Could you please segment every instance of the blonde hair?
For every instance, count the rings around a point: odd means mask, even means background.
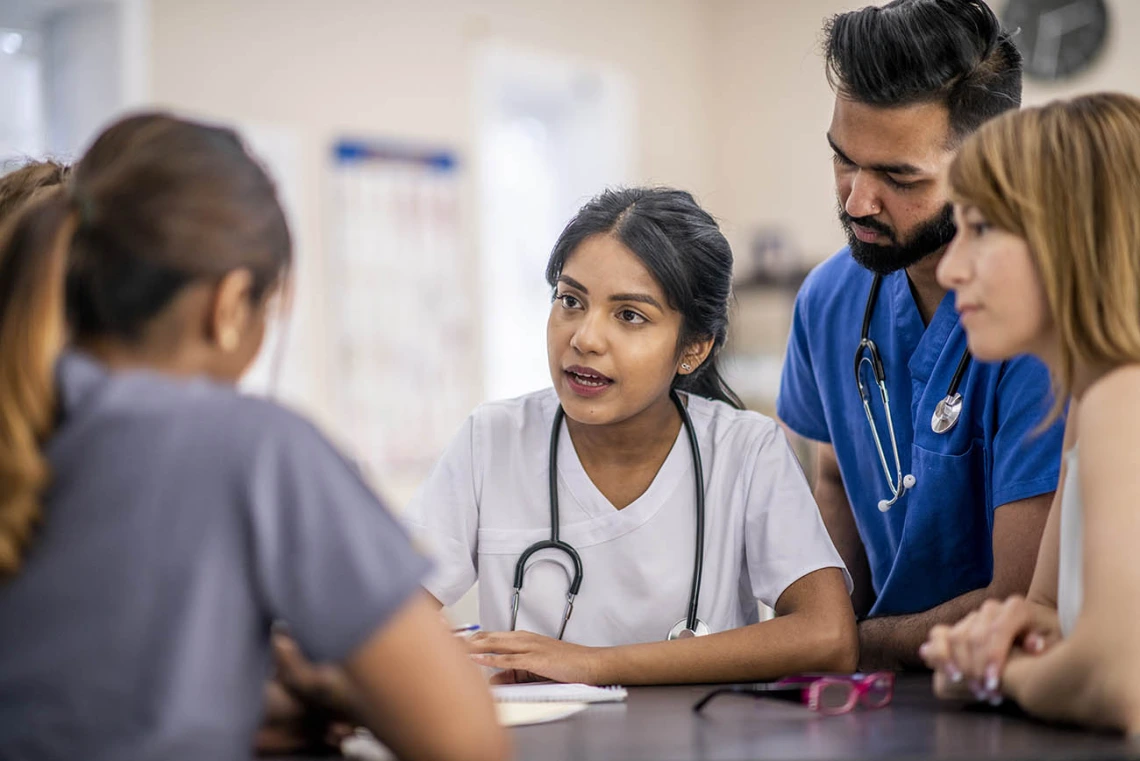
[[[0,312],[19,312],[27,316],[22,320],[5,320],[0,326],[0,346],[4,347],[0,370],[0,489],[5,507],[0,513],[0,578],[14,572],[39,515],[37,494],[48,479],[47,466],[37,447],[50,428],[54,411],[54,396],[50,380],[54,358],[63,340],[62,299],[63,257],[54,252],[25,267],[10,267],[0,259]],[[29,207],[53,205],[58,211],[70,169],[66,164],[35,160],[0,177],[0,239],[12,239],[21,212]],[[39,237],[53,234],[42,228],[23,232]],[[57,249],[54,244],[46,244],[45,250]]]
[[[991,223],[1026,240],[1034,260],[1059,337],[1059,364],[1052,379],[1057,393],[1052,418],[1058,415],[1071,393],[1077,362],[1110,368],[1140,361],[1140,100],[1124,94],[1101,93],[1008,113],[986,124],[964,143],[948,172],[952,201],[977,208]]]
[[[12,221],[17,212],[27,204],[64,185],[70,176],[71,170],[70,165],[48,160],[46,161],[30,161],[0,176],[0,224]]]

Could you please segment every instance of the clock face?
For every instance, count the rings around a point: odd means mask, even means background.
[[[1004,27],[1013,34],[1013,39],[1024,59],[1024,70],[1027,75],[1041,79],[1054,80],[1070,76],[1084,69],[1093,61],[1104,46],[1108,28],[1108,12],[1105,0],[1008,0],[1002,19]]]

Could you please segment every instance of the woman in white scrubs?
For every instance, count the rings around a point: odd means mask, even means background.
[[[550,259],[546,277],[554,291],[546,338],[553,388],[481,406],[471,415],[408,509],[406,525],[433,553],[438,566],[425,585],[442,605],[454,604],[478,579],[482,632],[470,639],[475,661],[505,670],[504,679],[533,676],[563,681],[630,684],[762,680],[802,671],[852,671],[857,661],[857,639],[846,571],[826,532],[802,471],[775,421],[745,409],[718,373],[716,358],[725,341],[732,272],[732,251],[714,221],[687,193],[668,189],[629,189],[604,192],[585,205],[561,234]],[[573,547],[581,561],[581,583],[570,612],[566,599],[576,573],[571,553],[547,547],[529,556],[517,604],[517,620],[511,632],[517,562],[527,548],[552,538],[550,465],[553,431],[559,540]],[[673,391],[692,423],[703,473],[705,511],[696,618],[687,615],[692,604],[697,548],[697,474],[689,435]],[[776,610],[777,618],[759,623],[757,599]],[[707,636],[666,639],[690,627]],[[554,428],[560,405],[565,418]]]

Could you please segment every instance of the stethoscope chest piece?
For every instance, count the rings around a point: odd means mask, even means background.
[[[695,630],[689,628],[687,619],[680,619],[669,632],[667,639],[670,640],[687,639],[699,636],[706,636],[712,632],[706,623],[699,619],[696,620]]]
[[[931,426],[934,433],[941,434],[948,432],[956,425],[960,417],[962,409],[962,396],[958,392],[951,395],[948,395],[937,404],[932,417]]]

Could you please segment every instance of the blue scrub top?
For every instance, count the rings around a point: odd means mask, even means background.
[[[904,271],[885,276],[868,332],[882,356],[903,473],[915,475],[916,483],[886,514],[878,511],[878,501],[891,496],[860,399],[853,366],[873,275],[855,262],[846,248],[814,269],[798,294],[777,406],[779,418],[803,437],[832,444],[869,563],[876,597],[870,617],[920,612],[990,583],[993,571],[992,527],[996,507],[1056,490],[1064,425],[1060,420],[1041,433],[1035,433],[1053,403],[1045,365],[1028,356],[1000,363],[971,362],[959,387],[964,403],[959,423],[946,434],[933,433],[931,420],[936,404],[944,398],[967,342],[950,293],[944,298],[928,326],[924,325]],[[865,377],[880,438],[893,476],[894,463],[879,391],[868,372]]]

